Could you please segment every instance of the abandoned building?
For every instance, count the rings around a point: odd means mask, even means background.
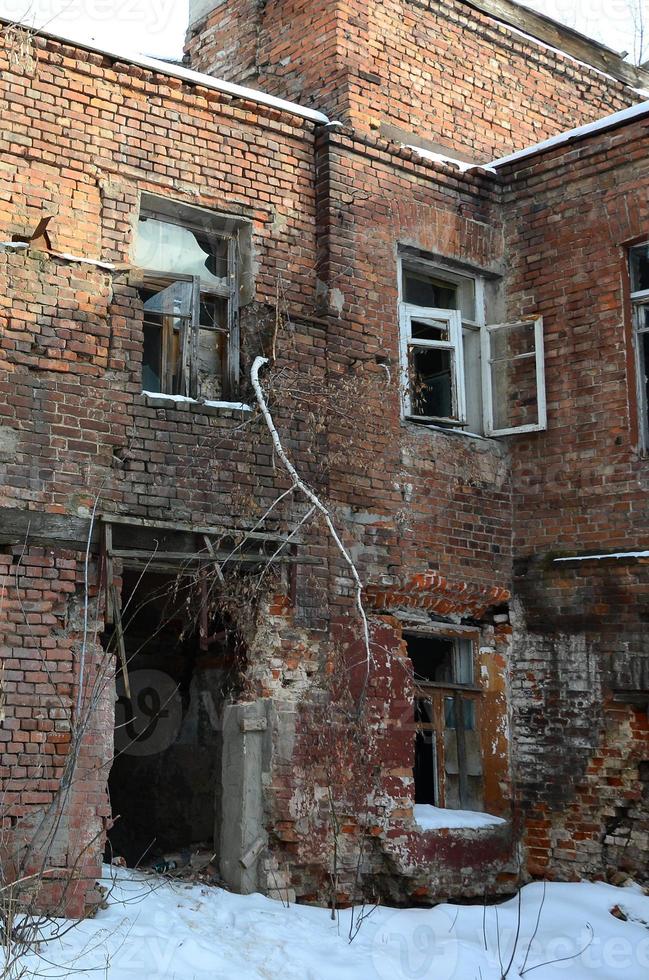
[[[220,878],[232,889],[305,902],[350,902],[362,896],[398,903],[504,895],[532,876],[568,879],[646,872],[649,855],[649,697],[647,492],[649,434],[649,75],[604,47],[505,0],[193,0],[183,65],[5,28],[1,37],[0,274],[1,853],[4,877],[36,875],[39,902],[77,915],[94,902],[102,860],[118,856],[134,866],[203,845],[212,851]]]

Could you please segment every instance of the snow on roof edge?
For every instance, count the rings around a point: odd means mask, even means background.
[[[268,94],[258,90],[239,85],[144,55],[122,52],[71,36],[43,30],[38,30],[37,36],[47,38],[144,68],[233,96],[255,102],[264,106],[294,115],[319,124],[329,124],[329,119],[324,113]],[[0,23],[7,23],[8,19],[0,16]]]
[[[588,136],[622,124],[649,114],[649,101],[645,101],[592,122],[567,131],[509,155],[492,161],[488,164],[484,165],[485,169],[494,170],[542,152],[568,143],[574,140]]]
[[[579,66],[595,72],[605,78],[619,83],[627,87],[631,87],[627,82],[603,69],[584,61],[573,55],[513,25],[499,21],[513,33],[534,44],[552,53],[566,58]],[[620,57],[619,52],[598,43],[592,38],[579,34],[584,39],[603,48],[614,55]],[[557,26],[561,27],[566,26],[556,22]],[[539,13],[535,9],[533,12]]]
[[[451,156],[447,156],[443,154],[410,144],[405,144],[406,148],[416,153],[422,158],[431,162],[440,163],[450,166],[456,167],[462,174],[475,169],[487,169],[487,165],[483,165],[475,162],[465,162]]]

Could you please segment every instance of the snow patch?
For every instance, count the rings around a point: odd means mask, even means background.
[[[649,114],[649,100],[638,104],[617,112],[585,125],[566,131],[555,136],[509,155],[495,160],[486,165],[485,169],[496,169],[544,151],[563,145],[579,138],[585,137]]]
[[[449,166],[455,167],[462,173],[468,172],[475,169],[488,169],[488,166],[477,163],[470,163],[432,151],[427,150],[417,146],[406,144],[406,147],[428,161],[439,163]]]
[[[426,830],[445,829],[478,829],[506,824],[506,820],[486,813],[440,808],[430,805],[416,804],[414,808],[414,816],[416,824],[422,829]]]
[[[630,552],[624,552],[609,554],[595,554],[583,556],[578,556],[555,558],[554,563],[581,561],[614,559],[639,558],[649,558],[649,551],[632,551]]]
[[[252,407],[244,403],[215,400],[199,400],[186,396],[163,393],[144,390],[142,394],[150,398],[161,399],[177,403],[182,403],[239,411],[252,412]]]
[[[52,257],[75,263],[86,264],[108,270],[113,270],[117,267],[111,263],[104,262],[99,260],[85,258],[69,253],[61,253],[48,250],[44,253]],[[0,242],[0,249],[5,250],[24,250],[31,248],[31,242]]]
[[[81,49],[101,54],[126,64],[136,65],[150,70],[155,73],[178,78],[184,81],[239,98],[254,102],[320,124],[326,124],[330,121],[324,113],[265,93],[261,91],[232,83],[170,63],[143,55],[129,53],[125,51],[98,45],[73,35],[56,33],[39,29],[38,35],[69,44]]]
[[[90,265],[109,270],[115,270],[115,265],[111,263],[107,263],[99,260],[83,258],[69,253],[61,253],[51,252],[50,254],[67,261]]]
[[[496,907],[443,905],[430,909],[364,908],[365,919],[354,941],[350,944],[351,911],[340,911],[333,922],[329,909],[283,904],[258,895],[238,896],[214,887],[182,884],[132,871],[106,867],[102,884],[109,891],[106,909],[68,929],[65,921],[42,923],[43,934],[57,926],[62,938],[39,943],[39,952],[22,961],[28,977],[97,980],[209,980],[228,977],[238,980],[411,980],[500,980],[505,965],[514,949],[510,980],[519,980],[524,969],[531,980],[646,980],[649,957],[649,900],[638,887],[618,888],[602,883],[534,883],[523,888],[519,905],[517,897]],[[625,922],[610,913],[617,904],[625,910]]]

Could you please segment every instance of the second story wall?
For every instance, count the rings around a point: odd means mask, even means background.
[[[503,259],[503,240],[491,178],[459,176],[456,170],[423,162],[411,151],[396,152],[386,141],[357,139],[335,130],[321,135],[318,142],[318,187],[322,234],[319,245],[328,262],[319,266],[321,296],[338,315],[332,316],[328,332],[330,371],[358,378],[359,391],[369,392],[371,415],[365,432],[372,462],[369,471],[362,460],[336,474],[331,493],[363,530],[368,552],[362,557],[368,582],[407,581],[414,573],[435,572],[449,582],[449,594],[439,610],[460,612],[466,594],[456,584],[465,581],[478,588],[508,587],[510,581],[511,495],[507,449],[497,441],[438,427],[426,427],[403,418],[404,354],[400,341],[400,302],[403,297],[402,262],[409,256],[421,263],[422,276],[446,262],[469,277],[493,276],[497,282]],[[467,384],[475,395],[470,363],[474,352],[467,352]],[[376,379],[369,390],[364,379]]]
[[[37,508],[62,513],[86,513],[98,494],[101,508],[151,518],[206,522],[243,517],[249,499],[254,509],[276,489],[262,426],[250,424],[251,413],[142,395],[144,354],[142,272],[137,269],[136,238],[143,193],[157,201],[201,208],[208,220],[213,213],[245,223],[248,233],[246,296],[241,295],[242,374],[247,377],[253,356],[266,352],[274,324],[279,280],[293,341],[317,371],[323,367],[322,326],[306,327],[302,317],[314,311],[315,224],[313,174],[313,127],[308,123],[212,92],[52,41],[38,41],[38,63],[32,76],[6,65],[3,70],[4,149],[0,174],[0,242],[27,241],[44,218],[50,218],[46,234],[29,249],[10,247],[0,254],[3,335],[0,355],[4,468],[2,501],[5,506]],[[232,401],[248,401],[251,391],[241,388]]]
[[[646,483],[649,472],[646,450],[646,410],[638,400],[638,381],[642,387],[630,295],[629,250],[632,244],[649,240],[649,210],[646,203],[649,141],[646,118],[514,164],[508,168],[505,222],[509,268],[508,299],[511,316],[543,314],[545,327],[548,431],[517,439],[512,448],[516,509],[515,550],[522,556],[635,550],[647,536]]]
[[[186,50],[193,67],[233,81],[245,81],[271,93],[314,106],[362,132],[371,132],[407,144],[429,141],[484,162],[639,101],[632,88],[488,16],[462,0],[355,0],[343,3],[338,0],[270,0],[262,5],[250,0],[229,0],[219,3],[194,0]]]

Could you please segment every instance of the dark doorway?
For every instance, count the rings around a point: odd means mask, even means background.
[[[127,696],[123,671],[118,671],[115,738],[115,756],[108,782],[114,825],[109,834],[109,853],[123,857],[129,866],[152,863],[164,855],[205,847],[217,851],[220,808],[221,719],[223,700],[233,688],[233,679],[238,673],[239,650],[234,630],[221,618],[201,615],[204,593],[193,577],[151,573],[125,572],[122,595],[122,622],[131,698]]]

